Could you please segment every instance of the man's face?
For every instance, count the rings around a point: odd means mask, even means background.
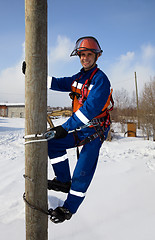
[[[96,56],[94,55],[96,54],[90,51],[82,51],[80,54],[80,61],[85,71],[87,71],[94,67],[96,63],[95,58]]]

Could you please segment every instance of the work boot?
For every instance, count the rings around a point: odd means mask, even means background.
[[[64,183],[59,181],[55,178],[52,180],[48,180],[48,190],[60,191],[65,193],[69,193],[71,185],[71,181],[67,182]]]
[[[51,209],[49,209],[49,213],[51,216],[50,215],[50,220],[54,223],[61,223],[65,221],[66,220],[70,220],[72,216],[72,213],[67,209],[63,207],[57,207],[55,210]]]

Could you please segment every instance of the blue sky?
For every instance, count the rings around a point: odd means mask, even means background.
[[[77,39],[82,36],[91,35],[97,38],[101,46],[104,51],[98,62],[98,66],[106,73],[110,80],[114,91],[123,88],[131,92],[135,89],[134,82],[134,72],[137,71],[139,93],[141,91],[145,83],[155,76],[155,33],[154,29],[155,17],[154,11],[155,7],[155,0],[149,0],[81,0],[75,1],[73,0],[48,0],[48,49],[49,75],[58,77],[63,76],[71,76],[80,70],[81,66],[78,57],[74,57],[70,58],[69,55]],[[24,77],[21,72],[21,63],[24,58],[25,24],[25,1],[19,0],[10,1],[6,0],[0,2],[0,95],[0,102],[24,102]],[[69,106],[70,102],[67,94],[56,94],[52,90],[48,94],[48,104],[53,105],[65,105]]]

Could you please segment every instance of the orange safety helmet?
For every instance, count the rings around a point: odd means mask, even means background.
[[[74,49],[70,56],[73,56],[80,55],[80,52],[85,51],[89,51],[87,50],[94,52],[95,54],[99,54],[101,55],[103,51],[102,51],[100,46],[98,42],[94,37],[90,36],[86,36],[86,37],[79,38],[77,41]]]

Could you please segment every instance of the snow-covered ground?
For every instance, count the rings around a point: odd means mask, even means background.
[[[114,124],[113,128],[115,132],[115,136],[111,142],[105,142],[101,148],[98,166],[94,178],[83,203],[76,214],[72,218],[72,219],[61,224],[55,225],[49,220],[48,227],[49,231],[48,236],[48,240],[88,240],[92,239],[101,240],[155,240],[155,142],[144,140],[139,131],[137,138],[128,138],[121,134],[118,125]],[[25,240],[25,228],[24,203],[22,197],[24,190],[24,180],[23,176],[24,172],[24,142],[23,138],[24,132],[24,119],[16,119],[0,118],[0,240]],[[49,207],[55,207],[64,201],[66,194],[49,191]],[[72,170],[76,162],[76,151],[73,149],[68,151],[71,167]],[[48,171],[49,177],[53,179],[53,172],[49,163]],[[54,121],[56,126],[65,121],[65,119],[59,119]]]

